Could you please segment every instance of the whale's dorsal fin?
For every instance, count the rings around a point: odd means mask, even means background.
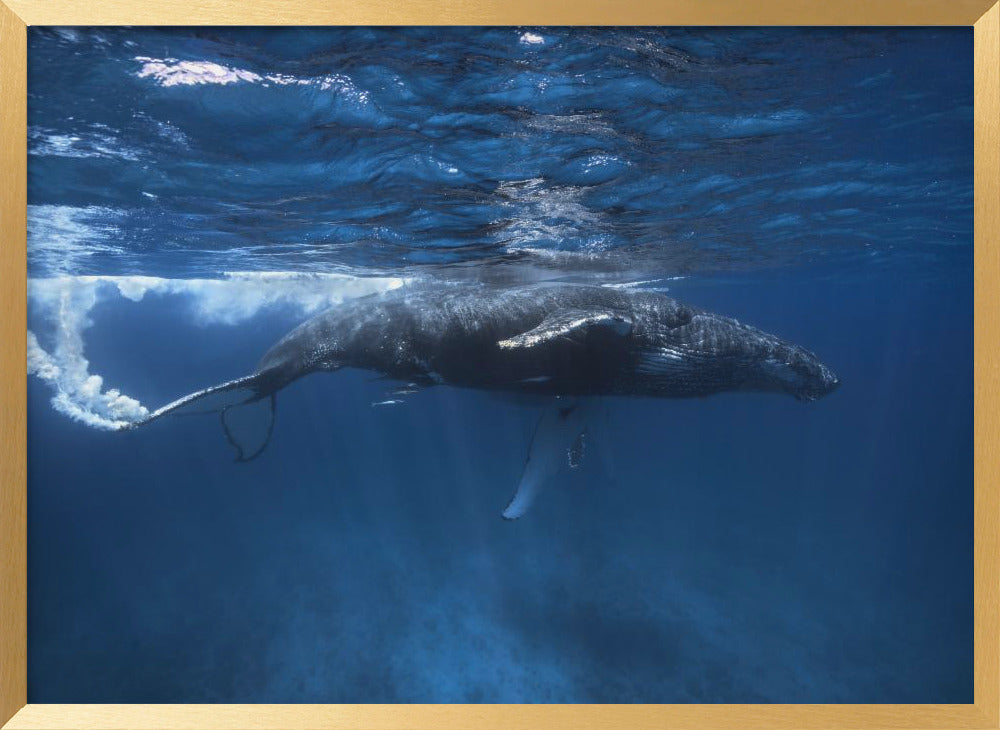
[[[504,349],[524,348],[531,347],[559,338],[583,336],[593,329],[598,328],[610,334],[623,337],[632,331],[632,319],[624,313],[608,309],[589,310],[575,309],[565,309],[556,311],[548,316],[537,326],[530,330],[498,342],[499,346]]]

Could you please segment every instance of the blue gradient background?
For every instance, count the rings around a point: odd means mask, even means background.
[[[842,388],[815,404],[753,393],[683,401],[609,400],[615,473],[610,484],[588,465],[550,485],[528,516],[512,524],[499,517],[519,477],[536,415],[531,409],[473,391],[433,388],[394,408],[372,408],[387,386],[358,371],[306,377],[280,393],[272,444],[251,464],[234,464],[215,417],[176,418],[127,434],[95,431],[52,410],[46,385],[29,378],[29,702],[972,702],[972,38],[970,29],[487,29],[133,30],[29,29],[29,272],[34,279],[91,274],[202,278],[228,271],[311,271],[453,280],[666,281],[671,296],[748,322],[812,349],[839,373]],[[187,299],[151,293],[138,303],[107,296],[93,308],[85,345],[92,371],[151,406],[249,371],[265,349],[302,317],[274,306],[237,325],[200,322]],[[298,79],[343,75],[355,92],[322,93],[316,86],[248,83],[163,86],[135,58],[194,59]],[[42,334],[50,324],[31,306],[29,326]]]

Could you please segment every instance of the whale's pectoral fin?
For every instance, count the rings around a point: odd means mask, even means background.
[[[272,394],[256,400],[227,407],[221,413],[220,419],[228,442],[237,450],[237,461],[244,462],[253,459],[263,451],[269,441],[273,429],[275,402],[275,396]]]
[[[593,331],[597,331],[614,336],[624,337],[632,331],[632,320],[626,314],[612,310],[558,310],[547,317],[535,328],[498,342],[499,347],[506,349],[531,347],[560,338],[581,338]]]
[[[542,413],[537,425],[516,493],[503,513],[504,518],[511,520],[521,517],[531,506],[541,486],[552,478],[564,467],[575,468],[581,463],[587,444],[587,413],[589,409],[586,401],[560,399]]]

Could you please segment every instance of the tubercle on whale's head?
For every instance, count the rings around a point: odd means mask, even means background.
[[[769,355],[762,360],[759,367],[766,383],[774,390],[787,393],[803,401],[813,401],[834,391],[840,384],[838,376],[815,355],[806,349],[793,345],[782,344],[774,349]]]

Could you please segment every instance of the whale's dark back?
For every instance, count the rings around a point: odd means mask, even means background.
[[[292,331],[263,357],[259,370],[278,373],[277,380],[289,380],[311,371],[353,367],[372,370],[401,380],[530,393],[576,395],[599,394],[675,396],[702,395],[741,387],[769,389],[753,366],[783,347],[794,348],[775,337],[727,318],[690,307],[660,293],[601,287],[548,285],[499,289],[476,287],[406,290],[357,300],[324,312]],[[596,326],[525,347],[502,348],[499,343],[530,331],[560,312],[596,312],[612,312],[630,324],[627,332]]]

